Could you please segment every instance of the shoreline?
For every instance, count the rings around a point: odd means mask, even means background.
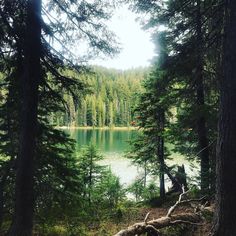
[[[57,126],[54,128],[59,129],[67,129],[74,130],[78,129],[83,130],[138,130],[138,127],[132,127],[134,126],[128,127],[107,127],[109,126],[101,127],[97,127],[87,126],[83,127],[79,126]]]

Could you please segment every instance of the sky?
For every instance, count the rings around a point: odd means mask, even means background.
[[[91,65],[92,64],[100,65],[109,68],[122,69],[122,70],[134,68],[139,67],[145,67],[150,65],[150,61],[154,56],[154,45],[151,41],[151,36],[148,32],[141,29],[141,25],[136,21],[137,15],[129,10],[127,6],[123,6],[122,8],[117,9],[115,13],[108,24],[109,28],[118,36],[118,40],[120,44],[121,50],[120,54],[117,55],[112,59],[108,57],[104,59],[98,59],[91,61]]]

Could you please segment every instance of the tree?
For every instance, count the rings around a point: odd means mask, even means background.
[[[55,81],[63,87],[66,86],[73,93],[70,86],[78,83],[69,76],[63,76],[60,70],[65,65],[75,69],[80,70],[82,66],[74,66],[73,60],[68,60],[69,49],[63,55],[51,44],[50,37],[56,39],[61,46],[61,51],[66,49],[64,45],[69,38],[71,41],[71,33],[79,30],[80,39],[86,39],[91,49],[89,53],[94,52],[114,53],[116,50],[112,47],[110,43],[113,37],[107,31],[103,22],[93,23],[94,19],[104,19],[108,18],[108,13],[103,10],[104,3],[95,2],[91,3],[84,1],[80,2],[56,1],[48,1],[47,4],[42,6],[42,1],[30,0],[26,1],[1,1],[0,22],[3,35],[1,38],[1,53],[4,60],[6,55],[12,58],[17,58],[17,64],[16,65],[21,86],[19,94],[20,119],[19,128],[20,126],[17,160],[16,185],[16,200],[14,218],[12,226],[8,235],[32,235],[33,217],[34,195],[33,183],[36,166],[35,165],[35,156],[38,121],[38,105],[39,89],[42,84],[46,85],[47,89],[52,89],[48,83],[46,73],[43,73],[44,70],[50,71]],[[57,20],[63,15],[64,19],[63,23]],[[91,29],[98,29],[95,35]],[[59,17],[52,16],[50,10]],[[47,24],[44,20],[42,15],[47,18]],[[109,2],[105,7],[109,8]]]
[[[41,1],[32,0],[27,2],[26,9],[26,28],[24,42],[24,46],[23,57],[24,55],[23,73],[20,75],[22,87],[22,101],[20,115],[20,120],[19,151],[17,161],[16,184],[16,197],[14,219],[9,235],[32,235],[33,219],[34,197],[33,183],[34,171],[34,162],[36,142],[37,123],[38,93],[39,84],[42,74],[40,60],[42,51],[41,36],[41,24],[40,20],[42,5]],[[35,50],[31,51],[33,47]]]
[[[166,167],[165,160],[167,157],[168,152],[165,146],[166,131],[165,131],[168,126],[171,105],[170,86],[169,82],[171,77],[168,76],[167,71],[169,60],[168,50],[166,44],[165,33],[159,35],[158,40],[159,44],[162,46],[159,52],[159,57],[158,61],[154,67],[152,73],[150,73],[149,78],[145,80],[144,87],[144,92],[140,96],[139,103],[135,109],[138,117],[137,125],[141,128],[142,135],[135,140],[133,144],[133,149],[135,162],[144,165],[145,171],[148,165],[152,165],[152,170],[154,174],[159,174],[160,184],[159,182],[160,190],[160,196],[163,200],[165,197],[165,180],[164,176],[166,172],[169,172]]]
[[[79,168],[80,168],[83,181],[83,185],[85,186],[85,190],[84,195],[91,204],[92,198],[91,194],[92,195],[96,182],[101,178],[102,172],[105,168],[101,166],[96,163],[96,162],[103,159],[103,158],[98,152],[96,148],[93,144],[91,144],[80,154],[79,163]]]
[[[64,214],[68,214],[68,210],[71,209],[70,205],[74,204],[74,208],[81,202],[80,193],[81,182],[78,181],[78,168],[76,168],[76,161],[74,151],[74,142],[68,138],[63,131],[57,130],[50,126],[47,114],[51,112],[57,111],[62,109],[61,101],[55,96],[56,86],[53,92],[43,86],[39,91],[38,127],[37,131],[36,154],[35,163],[36,169],[34,175],[35,216],[36,220],[46,215],[50,218],[58,219],[56,215],[52,216],[52,211],[64,210]],[[14,69],[8,78],[9,83],[1,105],[0,127],[1,133],[1,142],[0,148],[1,158],[1,190],[1,205],[2,207],[1,218],[5,220],[11,216],[14,206],[13,202],[14,198],[14,186],[16,162],[16,156],[18,152],[19,132],[18,134],[19,126],[18,116],[19,118],[18,104],[19,100],[17,100],[19,89],[19,83],[15,78],[16,71]],[[48,210],[47,214],[44,212]]]
[[[116,209],[120,202],[126,198],[126,193],[121,184],[119,178],[112,173],[110,169],[107,168],[107,169],[103,174],[99,184],[98,183],[97,189],[98,195],[100,195],[101,196],[96,196],[96,200],[98,203],[99,199],[101,197],[104,202],[105,204],[107,201],[109,208],[109,209],[114,208]]]
[[[177,123],[171,127],[174,132],[173,141],[177,144],[175,149],[188,156],[197,157],[200,161],[201,170],[200,174],[201,188],[203,192],[209,192],[210,184],[210,176],[214,167],[215,153],[214,151],[216,135],[216,128],[217,118],[212,119],[211,112],[217,113],[217,99],[218,95],[217,80],[217,76],[215,72],[219,58],[215,55],[216,51],[220,50],[220,34],[221,22],[218,17],[221,7],[220,1],[172,1],[158,2],[133,0],[135,10],[139,12],[146,12],[151,17],[143,23],[145,28],[151,28],[157,32],[160,25],[168,27],[167,34],[168,47],[171,52],[171,63],[169,63],[168,73],[172,78],[172,90],[176,97],[173,104],[177,109]],[[213,29],[215,25],[217,21],[217,30]],[[195,155],[190,154],[195,153]]]
[[[231,236],[236,235],[235,216],[236,218],[235,200],[236,186],[231,184],[236,177],[235,167],[236,165],[236,148],[235,144],[236,136],[236,112],[235,108],[236,104],[236,62],[235,58],[236,44],[236,2],[232,0],[224,1],[225,7],[224,11],[225,17],[224,43],[223,50],[223,60],[222,62],[223,76],[220,82],[221,94],[220,105],[219,134],[217,146],[217,158],[216,163],[217,167],[216,171],[217,175],[217,196],[216,194],[217,201],[215,218],[216,217],[215,227],[213,235],[218,236],[224,235]]]

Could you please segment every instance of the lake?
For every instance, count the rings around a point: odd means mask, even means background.
[[[93,143],[98,149],[104,157],[104,160],[98,162],[103,165],[109,165],[113,173],[119,177],[122,184],[128,184],[132,183],[136,176],[139,170],[136,166],[132,165],[131,160],[124,158],[124,154],[129,148],[129,141],[137,135],[138,130],[128,129],[70,129],[70,133],[72,138],[76,139],[76,147],[78,151],[84,146],[88,145],[89,143]]]
[[[115,175],[119,176],[121,183],[127,185],[132,183],[138,175],[140,175],[142,171],[142,168],[138,168],[132,164],[130,160],[124,157],[125,152],[129,149],[129,141],[133,139],[137,135],[138,131],[133,129],[84,129],[70,129],[69,132],[72,138],[76,139],[76,147],[78,151],[84,146],[88,145],[89,143],[93,143],[98,149],[104,157],[104,160],[99,162],[101,164],[110,166],[111,170]],[[182,156],[178,154],[172,153],[172,159],[166,164],[176,164],[180,165],[184,164],[188,175],[192,176],[194,172],[196,173],[196,169],[192,170],[188,161]]]

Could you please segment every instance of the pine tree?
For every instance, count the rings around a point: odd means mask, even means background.
[[[166,46],[165,34],[159,35],[159,42],[162,46],[159,55],[159,60],[149,77],[144,84],[145,91],[140,96],[140,100],[136,110],[138,118],[138,125],[141,129],[142,135],[133,143],[134,147],[132,151],[136,154],[135,161],[137,163],[143,163],[146,172],[147,165],[157,164],[152,167],[154,173],[159,174],[160,184],[160,196],[163,200],[165,197],[165,180],[164,175],[167,171],[169,176],[170,174],[164,160],[167,158],[167,154],[165,146],[166,128],[168,124],[171,105],[170,86],[168,75],[166,70],[168,66],[168,52]]]
[[[78,69],[82,67],[75,67],[72,62],[68,58],[68,54],[58,53],[53,47],[47,39],[51,37],[57,40],[63,46],[63,39],[71,39],[70,33],[75,30],[79,30],[83,38],[87,39],[91,47],[92,51],[102,51],[105,53],[113,53],[114,51],[110,44],[112,36],[106,30],[101,20],[98,24],[94,24],[89,19],[104,19],[109,16],[104,10],[104,3],[96,3],[92,4],[85,1],[81,2],[53,1],[49,1],[46,6],[42,6],[42,1],[28,0],[30,1],[2,1],[0,12],[0,23],[3,27],[3,37],[1,37],[1,48],[3,52],[9,49],[12,51],[11,55],[18,55],[22,57],[23,61],[23,65],[19,64],[16,65],[21,88],[19,90],[19,138],[17,160],[16,183],[16,200],[14,218],[12,226],[8,235],[31,235],[33,223],[34,189],[33,188],[34,184],[35,162],[36,141],[38,128],[38,111],[39,89],[42,84],[46,85],[47,89],[52,89],[46,78],[46,74],[42,74],[45,68],[52,73],[54,81],[62,87],[66,86],[69,91],[73,93],[71,87],[80,85],[73,78],[63,75],[60,70],[65,65]],[[58,20],[63,13],[66,24],[58,24],[57,18],[51,16],[49,10],[53,10],[53,13],[58,14]],[[47,17],[48,23],[44,22],[42,17],[43,13]],[[95,34],[90,31],[91,27],[98,29]],[[63,34],[64,37],[56,37]],[[109,7],[108,3],[105,7]]]
[[[176,95],[175,107],[178,107],[177,112],[178,119],[174,128],[175,132],[174,136],[177,144],[178,150],[188,156],[190,151],[186,151],[188,142],[191,145],[192,153],[198,156],[201,164],[201,185],[202,191],[209,192],[210,184],[210,173],[215,166],[211,165],[214,161],[214,140],[216,139],[215,132],[217,120],[211,118],[211,112],[217,112],[217,99],[218,95],[216,74],[211,73],[217,62],[211,55],[214,50],[220,47],[218,42],[220,29],[216,31],[212,30],[213,17],[218,16],[220,9],[218,3],[211,1],[170,1],[165,2],[139,1],[133,1],[135,5],[135,10],[147,12],[151,16],[144,26],[147,28],[152,28],[157,31],[160,24],[168,27],[167,36],[168,46],[171,51],[171,61],[168,72],[172,78],[173,91]],[[216,17],[216,21],[220,18]],[[211,127],[214,129],[212,133]],[[178,135],[175,134],[178,130]]]

